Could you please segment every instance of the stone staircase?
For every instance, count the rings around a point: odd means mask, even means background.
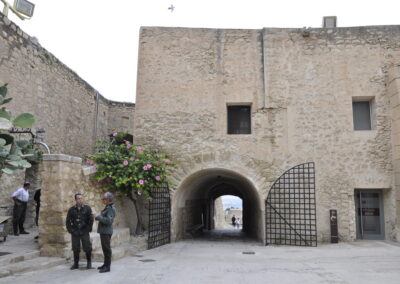
[[[19,251],[15,250],[11,253],[6,255],[1,255],[0,260],[0,278],[9,276],[15,274],[46,269],[56,266],[66,264],[70,265],[71,261],[64,258],[52,257],[41,257],[36,245],[31,245],[31,248],[27,248]],[[114,260],[122,258],[126,256],[134,254],[139,251],[147,250],[147,236],[134,237],[130,235],[129,228],[115,228],[111,241],[112,253],[112,259]],[[102,263],[103,261],[103,255],[101,247],[100,236],[98,233],[92,232],[90,235],[92,243],[92,261]],[[13,244],[10,242],[3,243],[0,247],[2,251],[11,251],[9,246],[17,246],[33,239],[32,236],[24,236],[26,240],[20,239],[18,244]],[[86,259],[85,254],[81,251],[80,261],[81,261],[80,265],[82,268],[86,266]]]
[[[3,255],[0,259],[0,277],[6,277],[14,274],[45,269],[67,263],[66,262],[66,259],[62,258],[52,257],[40,257],[40,253],[38,249],[37,251],[14,253],[9,255]]]

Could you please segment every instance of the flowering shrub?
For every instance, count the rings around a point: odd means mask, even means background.
[[[129,194],[143,195],[146,199],[151,199],[150,190],[155,187],[161,187],[167,181],[166,176],[167,167],[173,166],[171,160],[166,153],[160,150],[152,150],[137,146],[126,140],[120,140],[126,133],[114,133],[111,142],[103,140],[97,142],[95,154],[88,155],[87,163],[97,168],[95,177],[101,184],[104,189],[115,192],[118,194],[131,196]]]

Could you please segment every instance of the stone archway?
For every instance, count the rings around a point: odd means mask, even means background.
[[[186,177],[173,194],[172,199],[172,219],[171,236],[173,241],[181,240],[187,237],[187,230],[192,227],[198,224],[203,224],[205,229],[212,230],[214,225],[212,220],[214,204],[215,199],[224,195],[234,195],[240,197],[243,201],[243,231],[249,236],[261,241],[264,239],[263,228],[264,218],[262,202],[258,192],[254,184],[246,177],[236,172],[227,169],[215,168],[210,168],[197,171]]]

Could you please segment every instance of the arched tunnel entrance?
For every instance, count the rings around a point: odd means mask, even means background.
[[[189,234],[192,229],[201,227],[205,230],[212,230],[215,228],[214,219],[215,201],[218,197],[226,195],[232,195],[241,198],[243,203],[242,231],[246,237],[250,237],[262,241],[263,239],[263,213],[260,198],[257,190],[251,181],[242,175],[236,172],[224,169],[206,169],[197,172],[187,177],[173,194],[172,201],[172,241],[193,237]]]

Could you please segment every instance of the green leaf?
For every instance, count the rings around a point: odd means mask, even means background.
[[[6,163],[9,165],[13,166],[17,168],[20,167],[20,161],[16,160],[18,161],[6,160]]]
[[[7,157],[9,161],[10,160],[15,161],[21,160],[21,157],[18,155],[14,155],[12,154]]]
[[[2,171],[7,174],[14,174],[18,171],[14,170],[13,170],[9,168],[3,168]]]
[[[4,119],[10,120],[11,118],[10,112],[3,109],[0,109],[0,117],[2,118],[6,118]]]
[[[8,134],[2,133],[0,134],[0,138],[6,140],[6,144],[4,145],[8,145],[13,143],[14,139],[14,137]]]
[[[0,117],[0,131],[3,130],[10,130],[12,127],[13,126],[10,120],[6,119],[7,118]]]
[[[30,162],[29,164],[29,162],[25,160],[21,160],[21,162],[20,163],[23,168],[30,168],[32,166]]]
[[[24,154],[19,157],[25,158],[29,158],[34,157],[34,154]]]
[[[28,127],[32,126],[35,121],[34,117],[32,114],[28,113],[23,113],[19,115],[13,120],[13,125],[17,127]]]
[[[17,140],[15,143],[19,146],[17,147],[24,148],[30,144],[30,141],[26,140]]]
[[[5,84],[4,85],[0,87],[0,95],[4,97],[6,96],[7,92],[7,86],[8,84],[7,83]]]
[[[12,99],[13,98],[9,98],[5,99],[1,99],[0,101],[0,105],[3,105],[10,102]]]
[[[19,156],[22,155],[21,149],[14,143],[11,145],[10,154]]]
[[[17,161],[6,160],[6,163],[14,167],[19,168],[30,168],[31,166],[31,164],[25,160],[22,159]]]

